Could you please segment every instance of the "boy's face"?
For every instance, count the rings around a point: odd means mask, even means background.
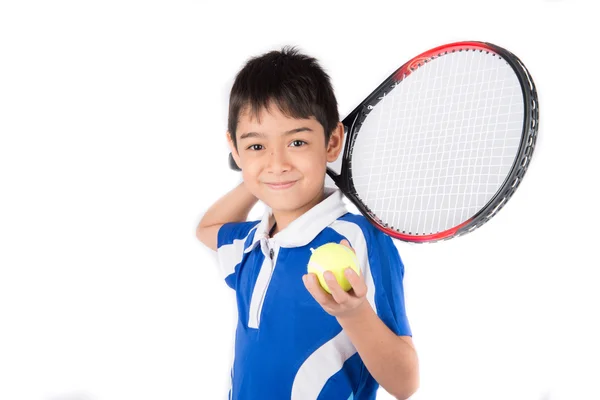
[[[229,144],[236,163],[242,170],[244,183],[252,194],[273,209],[275,215],[284,213],[294,218],[300,216],[322,200],[323,190],[327,164],[336,160],[341,150],[343,142],[343,125],[339,122],[326,147],[323,127],[313,116],[309,119],[295,119],[286,116],[274,105],[267,109],[261,109],[259,120],[251,118],[247,110],[240,113],[237,129],[237,152],[228,134]]]

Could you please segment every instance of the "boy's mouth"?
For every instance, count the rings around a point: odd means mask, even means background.
[[[286,189],[294,185],[296,181],[289,181],[285,182],[280,182],[270,183],[266,183],[268,187],[274,190],[277,190]]]

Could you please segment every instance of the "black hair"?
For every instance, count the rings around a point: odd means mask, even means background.
[[[309,118],[313,116],[324,127],[326,145],[339,120],[338,106],[328,74],[324,71],[315,58],[302,54],[294,47],[284,46],[281,51],[271,51],[262,55],[249,59],[237,75],[230,93],[228,124],[228,129],[237,150],[236,130],[240,113],[248,108],[251,117],[258,118],[260,111],[269,107],[271,102],[279,108],[284,115],[293,118]]]

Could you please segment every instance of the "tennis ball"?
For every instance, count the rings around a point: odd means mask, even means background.
[[[323,276],[325,271],[331,271],[343,290],[347,291],[351,289],[351,285],[344,274],[344,270],[349,267],[353,269],[356,273],[360,275],[358,265],[358,261],[354,252],[349,248],[341,244],[331,242],[320,246],[316,249],[311,249],[312,254],[307,267],[308,273],[316,273],[320,284],[326,292],[332,294]]]

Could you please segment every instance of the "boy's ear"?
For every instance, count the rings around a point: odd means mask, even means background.
[[[340,121],[338,123],[332,132],[331,136],[330,136],[327,148],[327,161],[332,162],[336,161],[343,147],[344,139],[344,126]]]

